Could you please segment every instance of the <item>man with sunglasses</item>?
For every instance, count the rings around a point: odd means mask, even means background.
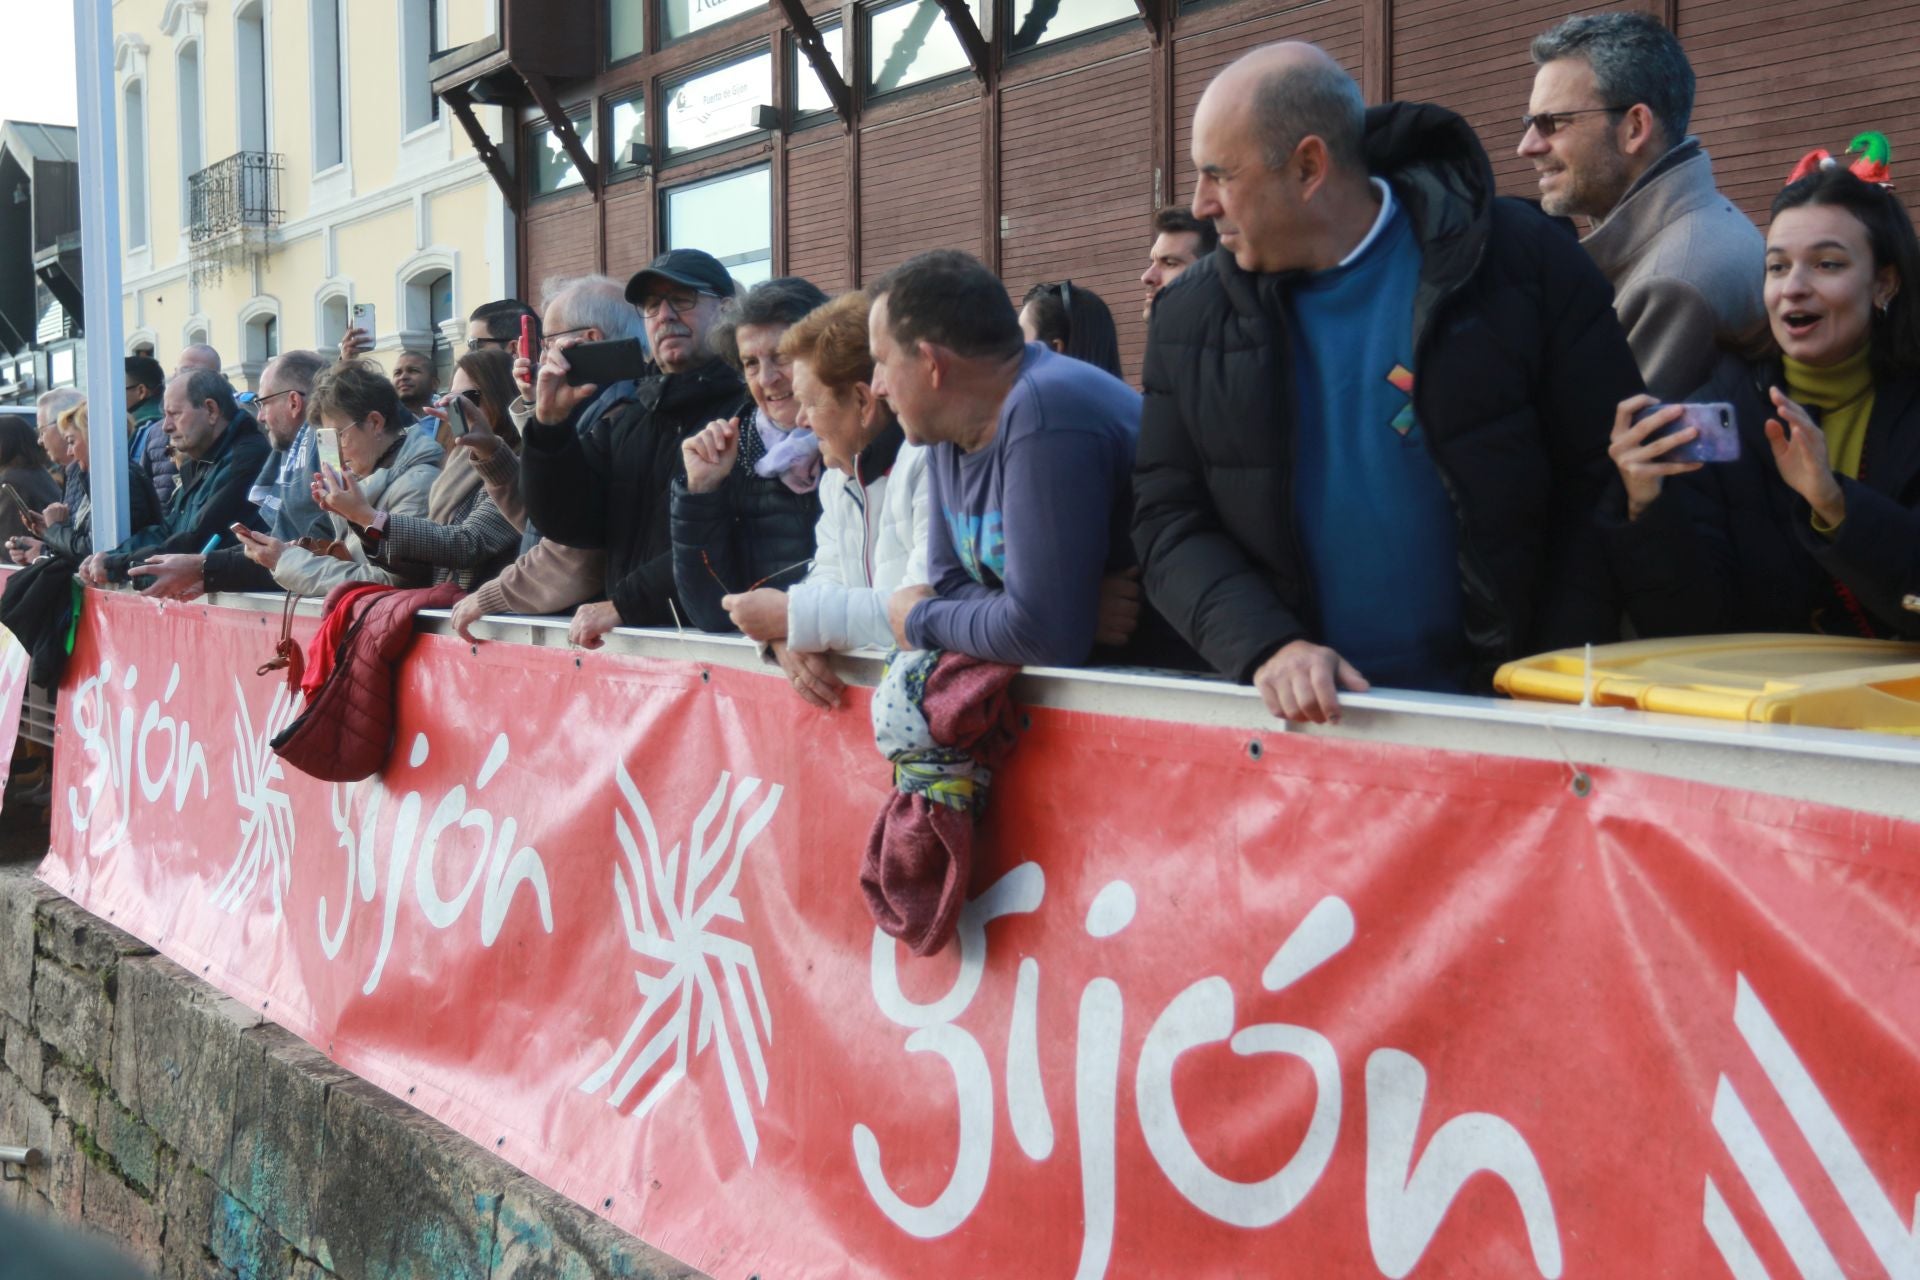
[[[510,355],[517,353],[523,317],[533,320],[533,333],[536,343],[540,338],[541,326],[538,314],[526,303],[515,297],[482,304],[470,313],[466,336],[466,350],[470,352],[491,347],[508,351]]]
[[[1589,218],[1592,228],[1582,242],[1615,288],[1615,306],[1650,392],[1665,399],[1680,400],[1708,380],[1721,345],[1737,345],[1763,324],[1764,241],[1751,220],[1716,190],[1709,156],[1695,137],[1687,136],[1696,79],[1679,41],[1654,18],[1641,12],[1614,12],[1567,19],[1534,39],[1530,52],[1538,69],[1517,153],[1537,171],[1543,209],[1554,216]]]
[[[1133,527],[1148,598],[1222,675],[1254,684],[1275,716],[1319,722],[1339,717],[1339,689],[1363,691],[1373,684],[1441,692],[1488,691],[1499,663],[1550,648],[1615,638],[1617,623],[1595,511],[1611,483],[1609,394],[1641,385],[1603,277],[1570,236],[1528,204],[1496,197],[1494,171],[1474,132],[1457,114],[1427,103],[1392,103],[1367,109],[1353,77],[1319,47],[1291,42],[1256,49],[1223,71],[1204,92],[1193,119],[1194,215],[1214,221],[1222,249],[1193,266],[1157,301],[1148,334]]]
[[[628,282],[624,299],[640,311],[657,373],[639,379],[632,401],[602,415],[583,436],[576,421],[595,402],[599,387],[569,385],[567,352],[583,335],[550,331],[534,387],[534,417],[524,427],[523,480],[528,518],[549,540],[572,547],[605,549],[607,601],[582,607],[569,634],[574,643],[594,648],[613,626],[669,625],[676,619],[669,514],[671,482],[684,474],[680,442],[715,420],[728,417],[745,393],[742,377],[712,351],[707,338],[736,286],[723,264],[696,248],[664,252]]]

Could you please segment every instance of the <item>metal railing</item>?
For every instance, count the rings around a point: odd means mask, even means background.
[[[280,153],[238,152],[189,176],[189,239],[192,246],[210,245],[251,229],[266,230],[280,225],[284,215],[281,200],[281,179],[285,163]]]

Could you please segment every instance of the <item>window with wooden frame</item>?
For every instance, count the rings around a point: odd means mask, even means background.
[[[867,93],[877,96],[969,70],[963,45],[936,0],[905,0],[901,3],[873,9],[867,12],[870,59],[866,72]],[[969,0],[978,21],[979,0]]]
[[[742,289],[770,278],[772,271],[772,188],[770,167],[765,164],[666,190],[662,199],[666,248],[698,248],[718,258]]]
[[[563,145],[560,136],[550,124],[533,129],[529,136],[529,151],[533,157],[532,194],[536,196],[551,194],[582,185],[585,180]],[[594,135],[592,112],[584,107],[568,112],[568,117],[588,154],[592,156]]]

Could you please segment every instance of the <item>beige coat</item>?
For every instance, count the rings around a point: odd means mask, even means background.
[[[473,597],[485,614],[551,615],[566,612],[583,603],[601,598],[604,593],[605,551],[567,547],[543,538],[495,577],[475,590]],[[519,458],[503,447],[475,466],[496,506],[516,528],[525,531],[527,519],[519,482]],[[509,408],[516,424],[523,431],[532,411],[522,397]]]
[[[1687,138],[1641,176],[1612,211],[1582,242],[1615,288],[1615,308],[1650,392],[1667,401],[1683,400],[1709,380],[1722,349],[1738,349],[1763,327],[1764,239],[1749,218],[1716,190],[1709,157],[1695,138]]]

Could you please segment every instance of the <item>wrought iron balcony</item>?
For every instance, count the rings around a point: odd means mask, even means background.
[[[279,153],[239,152],[193,174],[189,177],[189,239],[192,246],[213,245],[237,234],[271,229],[282,223],[281,178],[285,162]]]

